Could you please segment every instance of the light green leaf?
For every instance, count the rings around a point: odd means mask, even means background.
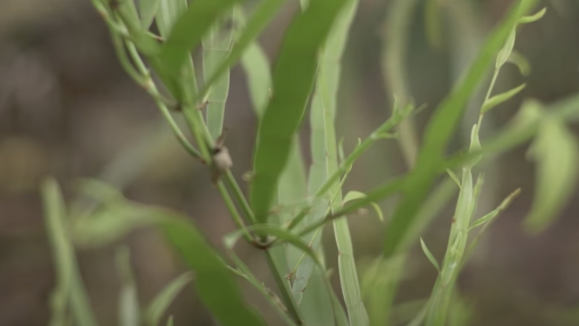
[[[57,294],[61,300],[65,300],[67,306],[71,307],[74,322],[80,326],[96,326],[97,324],[92,311],[90,305],[80,274],[73,248],[68,235],[66,221],[66,208],[58,185],[54,179],[48,179],[42,185],[42,197],[45,214],[45,222],[51,247],[54,257],[57,279]]]
[[[191,273],[184,273],[173,280],[158,293],[149,304],[145,312],[145,319],[148,325],[154,326],[159,325],[163,315],[181,291],[192,281],[193,277]]]
[[[548,227],[573,193],[576,185],[579,163],[579,153],[577,141],[574,135],[566,129],[561,121],[551,118],[546,118],[539,130],[538,137],[532,148],[532,156],[537,162],[535,194],[530,214],[525,221],[525,225],[531,232],[538,232]]]
[[[116,252],[117,268],[118,268],[121,280],[121,287],[119,297],[119,326],[140,326],[140,317],[138,297],[137,290],[133,275],[131,268],[130,257],[130,250],[126,247],[122,247]]]
[[[424,241],[423,240],[421,236],[420,238],[420,242],[421,248],[423,252],[429,261],[435,268],[438,272],[440,272],[440,268],[439,264],[437,260],[431,252]]]
[[[292,141],[302,119],[309,94],[311,90],[315,75],[317,62],[317,54],[331,28],[333,22],[345,0],[321,0],[310,4],[306,10],[298,15],[287,29],[276,64],[273,74],[273,95],[260,122],[254,159],[254,177],[251,189],[251,203],[258,220],[262,222],[266,221],[274,199],[279,177],[288,159]]]
[[[507,208],[515,197],[518,196],[521,190],[519,188],[514,191],[505,198],[500,204],[500,205],[490,212],[486,214],[480,218],[474,221],[469,228],[469,232],[470,231],[481,226],[485,226],[489,224],[503,211]]]
[[[522,17],[519,21],[519,24],[523,24],[532,23],[537,21],[544,17],[547,11],[547,10],[546,6],[536,13],[532,15]]]
[[[258,43],[253,42],[247,49],[242,56],[242,65],[247,77],[247,82],[249,90],[249,94],[252,102],[254,111],[259,118],[261,118],[268,102],[272,92],[271,85],[271,76],[268,59]]]
[[[519,93],[526,87],[526,83],[524,83],[514,88],[499,94],[493,96],[486,101],[484,103],[481,110],[481,114],[483,114],[494,108],[499,105],[509,100],[515,96]]]

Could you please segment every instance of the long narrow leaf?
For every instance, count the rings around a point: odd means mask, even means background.
[[[97,326],[90,304],[84,288],[79,270],[74,253],[65,224],[66,209],[57,183],[52,179],[48,179],[42,186],[42,193],[43,203],[45,210],[46,226],[54,257],[58,282],[58,293],[72,309],[72,314],[77,325],[84,326]]]
[[[303,117],[306,102],[312,87],[317,63],[317,53],[327,37],[333,22],[345,0],[319,0],[310,4],[306,10],[297,17],[287,29],[281,49],[273,74],[273,95],[269,103],[259,127],[254,162],[254,178],[251,189],[251,204],[259,221],[265,222],[274,199],[279,177],[288,159],[292,141]]]

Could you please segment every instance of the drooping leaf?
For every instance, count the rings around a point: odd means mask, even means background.
[[[316,70],[318,49],[322,46],[334,20],[345,0],[321,0],[310,4],[304,12],[298,15],[287,29],[273,73],[273,95],[260,122],[254,159],[254,177],[251,189],[251,204],[259,221],[265,222],[274,199],[279,177],[288,159],[293,137],[299,126],[303,116],[307,99],[311,90]]]

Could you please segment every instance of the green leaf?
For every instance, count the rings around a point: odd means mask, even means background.
[[[119,296],[119,326],[140,326],[140,317],[138,297],[136,286],[131,268],[130,257],[130,250],[126,247],[122,247],[116,252],[117,268],[118,268],[121,280],[121,288]]]
[[[247,77],[247,82],[249,90],[249,94],[252,102],[254,111],[260,120],[272,93],[271,86],[271,76],[268,59],[260,46],[256,43],[251,43],[242,56],[242,66]]]
[[[160,228],[169,241],[178,251],[185,262],[195,273],[195,287],[201,300],[212,313],[220,324],[228,326],[239,325],[265,325],[264,321],[246,303],[236,283],[217,252],[209,246],[203,237],[193,225],[181,219],[172,218],[160,223]]]
[[[57,295],[66,302],[66,305],[71,307],[74,322],[80,326],[97,326],[85,289],[84,288],[72,245],[67,231],[66,218],[66,208],[58,185],[54,179],[47,179],[42,185],[42,194],[43,204],[45,211],[45,222],[51,247],[54,257],[57,279]]]
[[[547,8],[545,7],[536,13],[532,15],[522,17],[519,21],[519,24],[523,24],[532,23],[537,21],[543,18],[547,11]]]
[[[292,141],[302,119],[309,94],[311,90],[315,75],[317,62],[317,53],[324,42],[331,28],[333,22],[345,0],[321,0],[313,3],[291,23],[286,32],[273,74],[273,95],[266,109],[259,128],[254,159],[254,177],[251,189],[251,203],[258,220],[262,222],[266,221],[274,199],[279,177],[288,159]]]
[[[192,281],[193,277],[191,273],[183,273],[172,281],[157,294],[149,304],[145,312],[145,319],[148,325],[154,326],[159,325],[163,315],[180,292]]]
[[[421,248],[423,252],[429,261],[435,268],[439,273],[440,271],[440,266],[437,260],[429,249],[426,244],[423,240],[421,236],[420,238],[420,242]]]
[[[516,31],[517,25],[522,24],[531,23],[537,21],[543,17],[546,12],[546,7],[541,10],[534,15],[528,16],[521,16],[513,27],[505,43],[499,52],[497,56],[495,65],[495,69],[498,69],[504,65],[509,59],[513,51],[516,37]]]
[[[490,212],[473,222],[471,226],[469,227],[469,231],[481,226],[485,226],[489,224],[503,211],[507,208],[515,197],[518,196],[521,190],[520,188],[514,191],[505,198],[500,204],[500,205]]]
[[[149,29],[159,10],[160,5],[161,1],[166,1],[164,0],[140,0],[139,5],[141,20],[141,26],[145,29]]]
[[[540,128],[537,139],[532,148],[532,156],[537,162],[535,194],[530,214],[525,221],[525,225],[531,232],[537,232],[546,229],[552,222],[554,217],[559,214],[563,206],[573,193],[577,181],[579,161],[579,153],[577,141],[574,135],[566,129],[561,121],[548,117]]]
[[[486,101],[484,103],[481,109],[481,114],[483,114],[494,108],[499,105],[509,100],[515,96],[519,93],[526,87],[525,82],[517,87],[504,92],[493,96]]]
[[[404,182],[403,197],[398,204],[386,233],[384,247],[384,254],[388,256],[392,255],[399,249],[400,241],[405,235],[415,222],[416,214],[419,208],[426,197],[440,171],[446,146],[456,127],[470,97],[476,88],[479,82],[483,79],[495,56],[507,39],[520,18],[534,6],[536,0],[521,0],[514,7],[500,25],[489,37],[463,80],[458,84],[447,98],[438,106],[426,128],[423,145],[418,156],[415,169],[410,173],[408,180]]]
[[[94,180],[93,184],[99,185],[93,193],[96,197],[100,195],[105,195],[101,200],[110,200],[104,203],[105,208],[114,209],[109,213],[119,219],[127,218],[132,221],[133,216],[142,216],[144,222],[132,224],[137,227],[144,223],[148,223],[158,228],[177,251],[188,266],[195,274],[195,288],[200,299],[220,324],[225,326],[242,325],[265,325],[264,321],[256,313],[253,309],[246,304],[241,292],[221,257],[207,242],[194,225],[187,221],[187,218],[166,209],[136,204],[110,195],[116,192],[103,184]]]
[[[179,87],[180,74],[187,61],[190,60],[190,55],[197,47],[201,42],[202,38],[209,30],[213,26],[217,19],[230,9],[233,5],[242,0],[198,0],[192,2],[188,9],[181,15],[175,23],[168,38],[161,48],[160,53],[154,58],[153,63],[156,70],[176,98],[180,100],[184,100],[184,95]]]
[[[210,87],[232,66],[243,56],[247,48],[253,43],[260,33],[275,16],[276,12],[280,9],[285,0],[265,0],[260,3],[248,22],[245,24],[241,16],[235,17],[245,25],[226,59],[223,60],[215,70],[211,77],[206,80],[205,88],[199,92],[200,96],[204,95],[209,87]]]

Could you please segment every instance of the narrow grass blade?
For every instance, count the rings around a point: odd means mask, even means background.
[[[53,253],[57,277],[58,295],[65,299],[65,301],[71,308],[74,322],[80,326],[96,326],[97,324],[95,319],[85,290],[82,281],[72,245],[70,241],[65,222],[66,216],[66,211],[60,190],[55,180],[49,179],[42,184],[42,196],[45,213],[45,220],[49,238]]]
[[[477,58],[472,65],[465,77],[444,101],[438,106],[426,128],[423,145],[417,159],[416,167],[411,173],[403,191],[403,198],[396,209],[387,230],[384,245],[384,254],[388,256],[394,254],[399,248],[400,240],[405,234],[415,221],[417,210],[426,197],[439,171],[437,166],[443,159],[444,151],[449,140],[457,125],[469,98],[490,67],[496,54],[503,45],[510,33],[521,17],[534,7],[536,0],[521,0],[513,8],[497,29],[490,35]]]
[[[153,326],[160,325],[161,319],[163,315],[181,291],[192,281],[193,277],[191,273],[184,273],[173,280],[155,296],[146,309],[144,317],[147,325]]]
[[[116,252],[117,267],[119,271],[121,282],[121,287],[119,297],[119,326],[140,326],[140,310],[138,298],[137,289],[131,268],[130,257],[130,253],[128,247],[122,247]]]
[[[422,238],[420,238],[420,242],[421,248],[423,252],[429,261],[438,272],[440,272],[440,266],[437,260],[429,249],[425,242],[424,242]]]
[[[318,50],[323,44],[330,30],[334,20],[345,0],[322,0],[311,3],[304,12],[298,15],[287,29],[276,64],[273,74],[273,95],[266,109],[259,128],[254,159],[254,177],[251,189],[251,203],[258,220],[262,222],[266,221],[274,199],[279,177],[287,161],[293,138],[299,126],[303,116],[307,99],[311,90],[315,75]]]

